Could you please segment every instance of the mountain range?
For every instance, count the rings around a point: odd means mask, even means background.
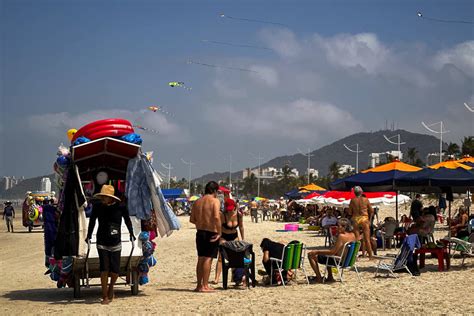
[[[365,170],[369,165],[369,153],[378,153],[397,150],[397,146],[389,143],[383,136],[391,137],[395,135],[400,134],[401,141],[407,143],[401,146],[401,150],[405,159],[409,147],[414,147],[418,152],[418,158],[425,162],[426,158],[429,153],[439,153],[439,139],[431,135],[415,133],[400,129],[398,130],[383,130],[372,132],[367,132],[357,133],[346,137],[311,152],[310,168],[319,170],[319,176],[324,176],[328,174],[329,170],[329,166],[332,162],[336,162],[340,165],[345,164],[355,166],[356,162],[356,154],[348,151],[344,146],[345,143],[348,146],[359,144],[359,150],[364,151],[359,156],[359,170]],[[298,170],[300,175],[306,174],[307,170],[307,157],[299,153],[289,155],[276,157],[262,164],[260,168],[270,167],[281,168],[286,164]],[[193,180],[203,183],[213,180],[224,180],[228,178],[229,172],[214,172],[203,176]],[[232,179],[242,179],[242,170],[232,173]],[[447,147],[447,143],[443,143],[443,148]]]
[[[399,134],[402,141],[406,143],[401,148],[405,158],[409,147],[415,147],[418,152],[418,157],[424,162],[428,153],[435,153],[439,152],[439,139],[431,135],[422,134],[409,132],[404,130],[380,130],[382,131],[358,133],[348,136],[311,152],[311,168],[319,170],[319,175],[324,176],[328,173],[330,164],[336,161],[339,165],[346,164],[355,166],[355,154],[345,149],[344,144],[350,146],[355,144],[359,144],[359,150],[364,151],[359,156],[359,170],[367,169],[369,162],[369,154],[397,150],[396,145],[391,144],[384,139],[384,134],[388,137]],[[42,177],[49,177],[52,183],[52,190],[58,192],[54,182],[54,175],[49,175],[26,179],[14,187],[8,190],[3,190],[3,178],[0,182],[0,197],[6,199],[19,199],[23,198],[26,191],[32,191],[39,190]],[[295,168],[299,171],[300,175],[306,174],[307,168],[307,157],[299,153],[289,155],[276,157],[262,164],[262,168],[269,167],[282,168],[285,164],[289,164],[291,168]],[[203,183],[212,180],[218,181],[228,179],[229,172],[213,172],[192,180]],[[242,179],[243,169],[232,173],[232,179]],[[442,144],[446,148],[447,144]]]

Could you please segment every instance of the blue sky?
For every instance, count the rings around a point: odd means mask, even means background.
[[[438,23],[418,18],[415,13],[420,9],[426,17],[474,21],[474,5],[472,1],[115,1],[21,1],[1,0],[1,7],[1,148],[0,163],[0,175],[40,175],[50,172],[57,146],[67,142],[66,130],[100,118],[121,116],[158,130],[161,134],[142,133],[145,150],[154,150],[156,162],[172,163],[174,175],[187,176],[187,167],[180,162],[180,158],[196,161],[192,176],[228,169],[227,156],[232,153],[235,169],[256,165],[249,152],[260,153],[268,159],[278,155],[296,153],[296,147],[316,148],[355,132],[381,129],[387,119],[398,121],[400,127],[416,132],[425,132],[419,121],[435,122],[444,119],[449,131],[447,140],[458,141],[462,136],[473,135],[473,116],[462,107],[463,102],[474,103],[474,61],[473,25]],[[252,69],[259,74],[187,65],[187,60]],[[214,45],[200,41],[204,39],[271,47],[272,51]],[[285,27],[220,18],[220,12],[236,17],[274,21],[289,26]],[[148,105],[160,105],[172,112],[173,116],[142,112]],[[167,87],[167,81],[183,81],[194,89],[189,91]]]

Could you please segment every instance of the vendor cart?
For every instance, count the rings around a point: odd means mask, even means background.
[[[109,180],[125,180],[128,161],[139,154],[141,146],[113,138],[105,137],[72,147],[71,154],[72,160],[77,167],[79,175],[82,180],[89,180],[96,175],[99,170],[107,170]],[[100,278],[100,269],[99,258],[95,242],[95,235],[98,225],[96,225],[91,242],[87,244],[87,254],[83,256],[74,257],[72,271],[73,275],[74,293],[75,298],[80,297],[82,287],[100,286],[100,282],[91,283],[91,279]],[[130,241],[128,231],[124,222],[122,224],[121,232],[122,234],[122,251],[119,276],[123,281],[118,280],[117,285],[125,285],[130,286],[133,295],[138,294],[139,280],[138,264],[142,258],[142,250],[136,245],[136,241]],[[135,233],[137,237],[141,230],[140,221],[136,217],[130,216]],[[82,181],[83,185],[91,181]]]
[[[100,286],[100,282],[92,283],[91,279],[96,278],[100,278],[100,263],[95,241],[96,226],[95,231],[92,237],[92,241],[87,244],[87,253],[85,257],[75,257],[73,263],[73,270],[74,298],[79,298],[81,294],[81,288],[88,288],[92,286]],[[139,286],[138,281],[138,277],[139,273],[137,267],[142,257],[141,251],[136,245],[136,241],[129,241],[129,233],[124,222],[121,229],[122,241],[122,254],[120,262],[120,266],[119,279],[117,281],[116,285],[121,285],[130,286],[132,295],[137,295]],[[139,231],[140,227],[139,223],[133,216],[131,219],[135,231]],[[123,282],[119,282],[121,278]]]
[[[35,227],[39,227],[43,228],[44,224],[43,216],[42,211],[42,207],[43,201],[47,200],[53,197],[54,193],[50,192],[35,191],[33,192],[28,192],[25,199],[23,203],[22,212],[22,222],[23,226],[27,228],[30,233]]]

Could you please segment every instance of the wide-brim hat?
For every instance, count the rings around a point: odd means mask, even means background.
[[[119,198],[114,195],[115,194],[115,190],[113,186],[111,185],[103,185],[101,189],[100,193],[95,194],[94,197],[101,197],[105,196],[113,198],[117,200],[117,201],[121,201]]]

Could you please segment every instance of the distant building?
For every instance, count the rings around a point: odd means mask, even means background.
[[[260,175],[259,174],[259,169],[257,168],[253,169],[249,168],[244,169],[242,174],[242,178],[244,179],[248,177],[252,174],[256,177],[265,180],[272,180],[277,178],[282,172],[282,168],[268,167],[264,167],[266,168],[260,168]],[[294,169],[291,169],[292,175],[292,177],[299,177],[299,172],[296,168],[292,168]]]
[[[49,178],[45,177],[46,178],[42,178],[41,181],[40,191],[47,192],[51,192],[51,182]]]
[[[314,179],[318,179],[319,177],[319,170],[311,168],[310,167],[309,172],[310,176]]]
[[[428,166],[439,163],[440,161],[440,154],[438,153],[429,153],[426,158],[426,163]],[[446,157],[445,153],[442,153],[441,156],[441,160],[444,161],[445,155]]]
[[[349,165],[342,165],[340,166],[338,171],[340,175],[348,173],[356,171],[355,170],[355,168],[353,166]]]
[[[403,153],[400,151],[386,151],[388,152],[377,153],[373,153],[369,154],[369,168],[373,168],[376,166],[383,164],[390,163],[391,159],[395,158],[401,161],[403,158]]]
[[[15,176],[5,176],[3,177],[4,181],[4,186],[3,184],[4,190],[8,190],[12,188],[17,185],[25,179],[24,176],[17,179]]]

